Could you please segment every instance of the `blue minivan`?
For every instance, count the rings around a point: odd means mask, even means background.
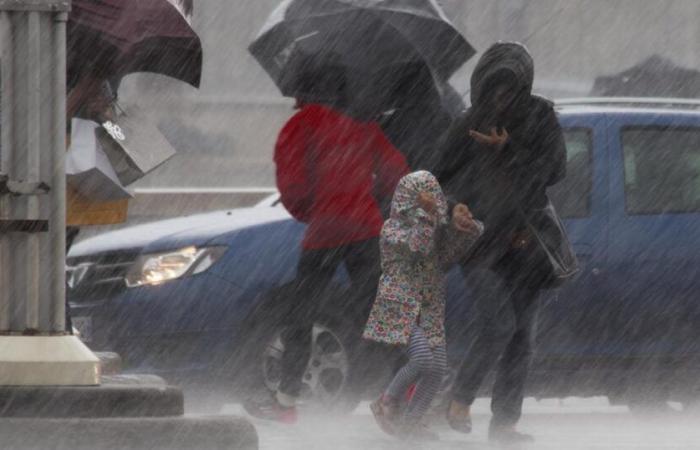
[[[567,141],[568,176],[549,192],[565,223],[582,268],[577,280],[543,295],[537,335],[539,343],[528,391],[538,397],[603,395],[634,407],[660,406],[671,399],[693,407],[700,397],[700,102],[645,99],[584,99],[558,102],[557,108]],[[76,327],[92,349],[118,351],[131,369],[161,374],[175,382],[212,383],[233,391],[235,386],[272,388],[277,383],[287,283],[293,279],[303,230],[277,202],[261,206],[171,219],[106,233],[76,244],[68,258],[69,298]],[[305,378],[306,394],[328,405],[351,405],[364,395],[374,394],[393,368],[394,353],[358,340],[360,305],[349,301],[345,272],[340,269],[314,333],[312,356]],[[458,267],[449,273],[447,320],[449,355],[455,364],[470,345],[471,304]]]

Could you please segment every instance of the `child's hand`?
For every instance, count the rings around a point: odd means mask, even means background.
[[[438,212],[438,205],[436,200],[433,195],[427,192],[422,192],[418,194],[417,199],[418,206],[431,216],[435,217]]]
[[[459,203],[455,206],[453,210],[452,219],[452,225],[460,231],[465,232],[474,233],[478,233],[479,229],[478,225],[474,219],[472,214],[467,205]]]

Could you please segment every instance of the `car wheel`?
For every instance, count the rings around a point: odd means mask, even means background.
[[[348,412],[354,409],[361,400],[356,392],[352,371],[351,350],[350,344],[344,339],[338,328],[327,322],[318,322],[313,327],[311,356],[309,363],[302,379],[303,386],[300,400],[304,406],[321,409],[327,411]],[[274,391],[278,388],[281,377],[281,361],[285,348],[282,336],[284,327],[277,327],[268,334],[258,362],[262,382],[266,391]]]

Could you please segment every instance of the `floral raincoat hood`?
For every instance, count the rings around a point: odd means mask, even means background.
[[[385,227],[400,228],[406,229],[411,227],[414,220],[420,217],[427,216],[425,212],[420,208],[417,199],[419,194],[423,192],[429,193],[436,200],[438,207],[438,218],[443,223],[447,223],[447,202],[444,194],[437,180],[430,172],[424,171],[419,171],[407,175],[400,180],[393,197],[390,215],[390,219],[386,222]]]

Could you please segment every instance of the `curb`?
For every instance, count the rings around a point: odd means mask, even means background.
[[[0,447],[4,450],[91,450],[98,449],[135,450],[258,450],[258,435],[253,425],[243,418],[232,416],[184,416],[169,418],[120,418],[98,419],[52,419],[8,418],[0,419]]]
[[[0,386],[0,417],[25,418],[70,418],[159,417],[182,416],[184,412],[184,401],[182,391],[171,386],[159,385],[113,384],[104,384],[100,386],[58,386],[36,387],[20,386],[14,387]]]

